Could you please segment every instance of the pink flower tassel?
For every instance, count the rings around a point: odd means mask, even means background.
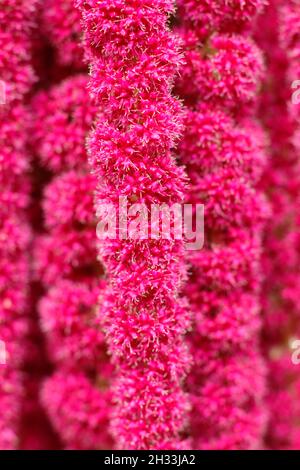
[[[175,38],[168,30],[166,24],[168,16],[173,12],[173,0],[117,0],[113,2],[106,0],[78,0],[77,5],[82,12],[87,60],[91,63],[90,93],[99,108],[99,117],[89,142],[90,163],[98,182],[95,207],[100,211],[103,203],[111,203],[117,210],[120,196],[127,197],[128,205],[135,203],[153,204],[182,202],[185,189],[185,176],[182,168],[177,167],[171,150],[181,129],[181,106],[171,95],[174,73],[181,63]],[[124,449],[178,449],[186,446],[181,433],[186,425],[188,402],[182,387],[190,359],[183,336],[189,325],[189,315],[179,293],[186,274],[183,262],[183,242],[174,240],[130,239],[123,240],[118,237],[99,243],[99,252],[109,275],[109,285],[103,300],[100,313],[113,363],[116,367],[116,378],[113,389],[115,407],[112,424],[118,447]]]
[[[265,318],[264,333],[264,344],[269,367],[269,386],[268,405],[270,409],[270,420],[266,437],[266,445],[272,449],[299,449],[300,445],[300,390],[299,365],[293,363],[293,354],[297,352],[292,348],[294,340],[300,339],[300,313],[299,308],[300,280],[300,242],[299,206],[300,196],[299,159],[299,104],[292,103],[292,94],[298,91],[291,86],[300,76],[299,64],[300,40],[299,32],[300,18],[300,4],[296,1],[272,0],[266,14],[258,21],[257,30],[258,41],[265,53],[269,72],[265,79],[264,90],[261,100],[261,118],[270,136],[269,165],[265,173],[263,182],[273,210],[274,216],[268,223],[265,242],[264,268],[266,276],[263,292],[263,302]]]
[[[80,14],[74,6],[73,0],[43,0],[43,7],[41,16],[42,24],[42,29],[46,37],[49,41],[55,52],[55,64],[61,67],[66,67],[68,71],[84,69],[83,52],[80,41],[82,32],[80,22]]]
[[[42,390],[42,402],[56,431],[67,449],[100,449],[111,448],[113,444],[108,428],[110,408],[110,392],[108,388],[108,381],[111,371],[107,358],[104,343],[104,336],[97,321],[96,310],[99,296],[105,285],[104,281],[99,282],[99,276],[103,276],[102,266],[96,262],[96,232],[93,202],[95,179],[88,171],[85,144],[86,135],[92,124],[96,111],[91,103],[86,89],[87,79],[84,75],[77,75],[66,80],[48,91],[38,94],[34,102],[36,120],[34,137],[37,151],[42,164],[52,173],[52,179],[44,189],[43,209],[45,221],[45,232],[36,239],[35,265],[38,278],[42,280],[46,293],[38,304],[42,330],[45,335],[48,355],[55,368],[54,374],[46,380]]]
[[[21,370],[27,353],[27,345],[29,298],[29,254],[31,235],[28,210],[30,189],[29,172],[29,158],[27,146],[29,115],[25,106],[26,98],[35,80],[31,64],[31,36],[36,4],[36,0],[3,0],[1,4],[0,19],[0,180],[1,192],[0,215],[0,330],[1,352],[0,377],[0,446],[2,450],[15,449],[18,445],[22,403],[24,395],[24,382]]]
[[[191,254],[192,274],[186,289],[194,315],[194,330],[190,338],[194,363],[188,382],[192,402],[191,427],[194,447],[198,449],[232,450],[261,448],[266,420],[264,405],[265,385],[265,365],[260,351],[259,340],[261,323],[259,302],[262,279],[261,264],[262,228],[269,209],[257,188],[265,163],[263,134],[254,117],[254,102],[263,72],[262,58],[258,49],[250,37],[238,31],[247,26],[258,8],[263,7],[264,1],[179,1],[181,20],[179,32],[184,42],[185,60],[176,88],[189,107],[185,122],[186,130],[179,147],[179,156],[186,165],[191,182],[189,202],[205,204],[205,245],[203,250]]]

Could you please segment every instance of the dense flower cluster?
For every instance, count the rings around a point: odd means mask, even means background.
[[[265,163],[263,133],[253,117],[253,105],[263,73],[263,63],[259,50],[249,36],[235,33],[242,25],[240,14],[246,20],[253,16],[256,7],[264,2],[247,2],[249,9],[240,8],[246,2],[182,2],[185,12],[179,31],[184,44],[185,62],[176,88],[189,107],[185,121],[186,131],[179,145],[179,157],[186,164],[191,183],[188,201],[205,203],[205,231],[206,237],[204,249],[191,255],[192,274],[186,288],[194,315],[194,330],[191,336],[191,346],[194,359],[194,365],[188,380],[192,403],[191,428],[195,449],[256,449],[261,447],[266,419],[263,400],[265,391],[265,366],[259,348],[259,336],[261,324],[259,299],[262,277],[260,261],[261,257],[261,234],[264,221],[268,214],[268,206],[257,188]],[[211,35],[200,26],[208,24],[215,29]]]
[[[24,383],[21,371],[26,355],[26,339],[28,331],[29,293],[29,259],[28,255],[31,239],[28,210],[30,189],[29,178],[29,156],[27,146],[29,115],[25,105],[26,97],[34,81],[34,74],[31,64],[31,35],[36,5],[36,0],[5,0],[1,3],[0,22],[0,69],[1,91],[0,118],[0,177],[1,191],[0,214],[0,340],[5,343],[6,355],[6,364],[0,365],[0,449],[16,448],[20,434],[21,405],[24,394]]]
[[[61,430],[64,440],[67,444],[67,449],[73,450],[92,449],[105,449],[112,448],[112,440],[107,432],[108,424],[108,416],[107,409],[110,398],[110,391],[104,389],[99,394],[99,388],[104,385],[100,383],[92,384],[85,374],[77,370],[78,371],[68,371],[67,375],[64,371],[59,371],[54,374],[45,387],[43,395],[44,402],[50,415],[53,419],[53,423],[56,429]]]
[[[264,176],[264,187],[276,216],[269,220],[264,244],[265,250],[264,262],[265,280],[263,302],[265,317],[264,344],[269,363],[269,396],[268,403],[271,417],[267,435],[267,446],[274,449],[298,449],[300,444],[299,410],[300,388],[299,373],[296,365],[291,362],[293,339],[299,337],[300,327],[299,295],[300,291],[299,274],[299,236],[300,232],[299,217],[299,194],[300,189],[299,168],[299,145],[297,141],[299,130],[299,107],[292,103],[292,82],[300,77],[298,64],[300,41],[298,26],[300,19],[300,7],[298,2],[292,1],[272,0],[268,13],[259,20],[257,30],[257,38],[266,55],[269,73],[265,80],[265,91],[261,99],[261,117],[270,136],[270,163]]]
[[[98,181],[96,204],[98,210],[105,201],[117,205],[120,196],[126,196],[129,203],[173,203],[182,201],[185,188],[185,177],[182,169],[178,167],[171,152],[181,127],[181,106],[171,94],[174,73],[181,61],[175,37],[167,30],[167,16],[173,12],[173,2],[169,0],[117,0],[113,2],[92,0],[80,1],[76,2],[82,13],[85,35],[84,42],[87,58],[91,63],[91,93],[100,111],[98,121],[89,142],[90,163]],[[176,240],[130,240],[115,239],[99,243],[99,253],[107,268],[109,284],[101,305],[101,317],[117,376],[113,388],[115,407],[112,425],[119,447],[127,449],[177,449],[186,445],[181,439],[181,432],[185,427],[188,408],[187,398],[181,387],[190,361],[187,348],[183,341],[183,335],[189,326],[189,313],[179,294],[185,272],[183,261],[183,242]]]
[[[36,120],[34,137],[37,151],[42,163],[52,173],[52,178],[44,190],[43,208],[45,232],[36,239],[35,261],[38,278],[42,280],[46,289],[46,295],[40,300],[39,307],[42,330],[45,334],[48,353],[50,359],[56,367],[54,375],[47,379],[42,392],[42,400],[56,430],[68,448],[79,449],[98,449],[113,445],[107,428],[110,398],[104,378],[108,373],[103,334],[100,329],[96,316],[97,299],[106,284],[96,278],[101,275],[101,266],[97,264],[95,219],[93,205],[93,194],[96,186],[95,179],[87,170],[87,159],[85,151],[85,139],[95,113],[86,91],[87,77],[80,75],[68,79],[46,92],[39,93],[34,102]]]
[[[300,448],[300,378],[299,374],[300,306],[300,123],[300,1],[290,0],[1,0],[0,18],[0,449],[204,449],[231,450]],[[184,239],[175,236],[174,203],[180,208],[185,203],[205,206],[204,243],[202,249],[189,251]],[[116,222],[115,236],[100,237],[112,222]],[[153,204],[161,221],[152,223]],[[163,210],[169,211],[171,226],[163,215]]]
[[[40,93],[35,99],[36,102],[35,107],[38,125],[35,131],[34,138],[38,153],[42,163],[49,171],[62,173],[65,170],[76,170],[86,166],[87,162],[85,146],[85,138],[92,125],[96,110],[92,104],[88,104],[83,91],[86,85],[86,77],[83,75],[79,75],[73,80],[66,80],[61,87],[53,87],[49,93]],[[57,107],[58,102],[60,106],[58,111]],[[83,104],[78,107],[78,103]],[[52,132],[47,132],[48,128]]]
[[[209,33],[217,31],[238,31],[242,29],[253,20],[253,16],[261,11],[263,6],[267,4],[267,0],[178,0],[180,12],[186,23],[197,28],[197,33],[199,37],[204,39]]]
[[[76,8],[74,8],[73,0],[43,0],[42,19],[43,30],[45,35],[55,50],[55,60],[58,65],[79,69],[83,69],[83,52],[80,44],[80,40],[82,32],[80,22],[80,15]]]
[[[0,78],[1,82],[5,82],[6,88],[6,102],[12,106],[12,102],[15,100],[21,101],[29,91],[35,81],[35,75],[31,63],[31,31],[34,24],[34,20],[36,7],[39,0],[3,0],[1,5],[0,20],[1,24],[0,39],[1,43],[0,62],[1,73]]]
[[[184,42],[185,52],[185,66],[182,70],[180,78],[177,84],[177,90],[187,101],[192,107],[200,100],[207,101],[210,105],[223,107],[229,111],[237,106],[239,113],[244,106],[248,108],[250,100],[254,100],[257,96],[259,80],[262,75],[263,66],[261,55],[257,47],[250,38],[235,34],[222,34],[216,33],[210,36],[207,43],[202,42],[195,31],[187,27],[179,29]]]

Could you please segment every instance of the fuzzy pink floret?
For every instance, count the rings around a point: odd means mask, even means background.
[[[112,423],[112,427],[116,435],[120,435],[119,445],[123,448],[127,448],[129,441],[131,449],[154,447],[158,449],[178,450],[187,448],[187,441],[182,441],[178,444],[172,439],[168,439],[157,441],[157,436],[174,436],[186,421],[186,417],[189,410],[187,406],[186,397],[180,386],[170,377],[166,378],[171,372],[164,357],[161,361],[151,364],[151,369],[145,373],[145,367],[125,372],[116,380],[113,390],[114,394],[114,400],[119,411]],[[174,361],[182,356],[182,352],[178,351],[178,355],[170,359]],[[126,392],[126,407],[123,406]]]
[[[3,0],[1,4],[0,21],[0,74],[1,80],[5,82],[6,88],[6,102],[9,103],[16,99],[21,99],[30,89],[36,79],[31,63],[31,39],[30,35],[34,26],[35,12],[38,0]]]
[[[30,200],[30,182],[28,177],[29,167],[29,155],[26,140],[28,138],[30,115],[27,109],[20,103],[14,103],[10,108],[1,104],[0,113],[0,144],[1,148],[0,161],[0,176],[1,194],[0,219],[4,221],[7,216],[11,220],[15,219],[15,225],[20,224],[27,223],[27,214],[23,211],[28,208]]]
[[[290,66],[288,73],[288,77],[291,81],[299,79],[300,41],[300,35],[299,31],[300,25],[300,17],[299,2],[296,0],[290,0],[281,3],[279,12],[281,20],[279,27],[279,31],[281,47],[285,50]]]
[[[229,450],[257,449],[261,446],[259,429],[265,429],[267,415],[265,411],[262,396],[256,392],[264,389],[266,372],[264,363],[252,344],[252,349],[246,353],[245,350],[237,348],[234,357],[224,349],[221,357],[218,348],[205,347],[205,341],[201,348],[195,343],[194,348],[195,368],[196,373],[189,378],[191,388],[200,390],[198,394],[192,394],[193,409],[202,411],[195,414],[192,421],[192,430],[196,437],[196,448],[202,449]]]
[[[0,392],[1,408],[0,431],[0,444],[1,450],[11,450],[16,448],[18,444],[18,432],[21,409],[21,405],[23,394],[22,377],[19,372],[8,366],[0,365],[0,372],[1,387]]]
[[[185,116],[185,132],[178,149],[181,160],[186,164],[191,183],[187,201],[205,204],[205,242],[203,250],[190,253],[191,274],[185,290],[194,316],[194,326],[190,341],[194,362],[188,381],[192,407],[190,421],[194,448],[224,450],[261,448],[267,417],[264,406],[266,371],[258,344],[261,327],[259,296],[262,282],[261,256],[262,250],[262,229],[269,214],[269,205],[258,190],[257,185],[265,168],[265,136],[253,116],[255,101],[264,69],[261,53],[250,37],[238,33],[254,15],[256,8],[265,2],[206,2],[188,1],[180,4],[182,22],[178,30],[183,42],[185,61],[175,87],[189,108]]]
[[[84,67],[83,60],[83,52],[80,43],[81,34],[80,15],[78,11],[74,7],[73,0],[45,0],[43,5],[42,16],[42,27],[45,35],[50,41],[56,52],[56,59],[59,65],[71,67],[77,69],[81,69]]]
[[[286,450],[299,450],[299,421],[300,409],[299,405],[300,393],[300,385],[299,374],[297,368],[298,366],[292,363],[291,358],[291,351],[284,349],[274,349],[270,351],[269,374],[271,381],[270,385],[271,387],[267,403],[270,408],[270,418],[267,436],[267,444],[271,449]]]
[[[35,267],[37,275],[45,284],[49,286],[58,279],[63,278],[72,278],[78,272],[88,270],[90,265],[95,263],[96,255],[95,227],[76,232],[70,231],[58,230],[48,235],[38,236],[35,243]]]
[[[57,372],[45,382],[42,392],[42,399],[52,420],[54,427],[58,432],[63,434],[63,440],[68,449],[79,450],[88,450],[107,449],[112,447],[112,440],[107,431],[108,425],[110,405],[110,392],[106,390],[98,390],[86,377],[82,372],[73,372],[68,369]],[[100,389],[101,383],[98,384]]]
[[[0,161],[1,167],[0,180],[2,185],[8,179],[12,169],[15,176],[22,175],[29,169],[29,163],[24,145],[24,139],[28,131],[29,121],[29,115],[24,106],[20,104],[15,104],[11,108],[5,110],[6,119],[1,122],[1,129],[0,142],[1,148]]]
[[[180,10],[180,12],[186,20],[192,22],[197,28],[199,33],[204,36],[210,32],[213,31],[219,30],[231,32],[243,29],[246,25],[252,21],[254,16],[262,10],[267,3],[267,0],[179,0],[178,3]]]
[[[227,169],[229,168],[238,175],[244,174],[246,172],[253,178],[258,179],[261,175],[262,168],[264,164],[263,140],[253,126],[237,125],[232,118],[232,117],[220,109],[216,109],[208,104],[201,103],[196,110],[189,110],[185,116],[185,137],[179,143],[179,153],[181,160],[187,163],[190,168],[196,167],[197,175],[211,173],[221,168]]]
[[[263,61],[259,50],[253,41],[240,35],[213,34],[204,45],[193,31],[182,32],[183,41],[185,48],[184,55],[186,63],[182,70],[177,85],[177,89],[183,97],[190,98],[194,102],[198,100],[221,105],[229,108],[252,101],[258,92],[258,86],[263,74]]]
[[[87,134],[91,127],[95,114],[95,108],[91,105],[86,87],[88,79],[84,74],[67,79],[47,92],[42,92],[35,97],[34,106],[36,121],[34,132],[34,140],[35,148],[43,164],[49,169],[54,172],[83,167],[86,165],[86,158],[85,141]]]
[[[45,225],[49,230],[53,230],[57,227],[62,226],[74,228],[84,226],[94,226],[95,222],[93,207],[94,188],[96,187],[96,182],[93,175],[73,171],[64,173],[60,176],[58,176],[46,187],[44,196],[43,205],[45,216]]]
[[[290,84],[299,77],[300,39],[299,33],[300,15],[299,2],[292,0],[282,2],[278,0],[271,3],[267,14],[262,17],[257,26],[257,35],[259,43],[264,50],[270,72],[266,77],[260,107],[260,116],[269,132],[270,140],[270,162],[264,176],[263,185],[268,196],[274,215],[268,223],[264,248],[264,263],[265,281],[263,290],[264,324],[264,346],[269,367],[269,391],[267,404],[270,410],[270,420],[266,435],[266,447],[273,449],[299,449],[299,420],[300,416],[299,403],[299,375],[298,366],[292,363],[292,351],[290,346],[294,338],[299,338],[300,328],[299,295],[300,291],[299,274],[299,233],[299,197],[300,191],[299,168],[299,106],[292,103],[291,98],[293,91]]]
[[[35,80],[31,59],[31,36],[35,20],[36,0],[3,0],[1,4],[0,19],[0,62],[1,102],[4,97],[6,102],[0,104],[0,178],[1,191],[0,212],[0,340],[5,343],[7,364],[0,365],[0,401],[1,405],[0,428],[0,449],[16,449],[19,443],[22,401],[24,397],[24,380],[21,372],[27,352],[29,297],[29,278],[30,274],[29,255],[31,236],[28,208],[30,202],[29,157],[27,146],[29,114],[24,106],[24,102]],[[2,87],[4,81],[5,91]]]
[[[93,206],[93,196],[96,185],[94,177],[88,174],[76,172],[73,170],[55,178],[46,188],[43,204],[45,215],[45,226],[50,233],[38,237],[35,243],[35,265],[37,274],[45,284],[50,285],[58,279],[63,278],[69,278],[77,274],[95,264],[96,258],[96,249],[95,220]]]
[[[89,286],[88,283],[76,283],[68,281],[61,281],[56,284],[40,302],[39,310],[41,315],[41,325],[47,339],[49,354],[56,363],[71,366],[76,366],[82,369],[93,370],[100,366],[101,360],[104,356],[104,336],[101,330],[96,317],[96,310],[98,298],[101,291],[100,286]]]

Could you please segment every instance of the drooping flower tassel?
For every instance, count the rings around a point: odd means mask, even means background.
[[[75,70],[84,70],[83,51],[81,45],[81,36],[82,32],[80,22],[80,14],[74,6],[74,0],[43,0],[43,5],[41,19],[42,30],[45,36],[55,51],[55,58],[54,56],[55,65],[66,68],[69,73]]]
[[[0,175],[1,196],[0,209],[0,330],[1,352],[0,379],[0,448],[5,450],[17,448],[19,439],[22,402],[24,395],[24,382],[21,370],[27,353],[27,345],[29,301],[29,279],[30,275],[29,256],[31,237],[28,212],[30,188],[29,169],[29,157],[27,146],[29,115],[25,105],[27,96],[35,80],[31,62],[31,34],[37,0],[2,0],[0,12]]]
[[[119,0],[113,1],[80,0],[76,2],[82,13],[87,58],[91,65],[90,93],[99,108],[99,117],[89,142],[89,155],[93,172],[98,180],[96,207],[100,214],[104,204],[110,204],[111,210],[118,212],[119,197],[127,198],[128,206],[137,203],[145,203],[148,213],[151,204],[164,204],[182,203],[185,186],[185,177],[182,169],[177,166],[171,150],[181,129],[181,107],[171,94],[174,73],[180,64],[180,57],[174,36],[168,31],[167,20],[173,9],[173,0]],[[187,445],[180,437],[186,423],[188,404],[182,385],[190,360],[183,336],[189,325],[189,314],[179,295],[185,275],[185,267],[183,263],[183,244],[182,240],[121,239],[122,231],[116,237],[99,242],[99,253],[108,273],[109,286],[105,294],[99,314],[106,334],[107,342],[117,374],[113,390],[115,406],[112,424],[118,447],[125,449],[177,449]]]
[[[254,103],[263,71],[261,55],[251,38],[238,32],[248,24],[258,6],[262,6],[264,2],[249,2],[233,1],[204,2],[196,1],[179,1],[180,21],[179,32],[184,42],[185,62],[176,88],[189,107],[185,123],[186,129],[179,146],[179,156],[186,165],[191,182],[189,202],[205,204],[205,244],[203,250],[191,253],[192,274],[186,289],[194,315],[194,329],[190,339],[194,363],[188,382],[192,402],[191,431],[195,449],[256,449],[261,447],[266,421],[266,414],[263,401],[265,392],[265,367],[259,346],[259,339],[261,323],[259,299],[262,279],[261,266],[261,246],[263,225],[268,209],[263,197],[256,188],[265,165],[263,134],[254,117]]]
[[[300,38],[299,34],[300,14],[300,4],[296,1],[271,0],[265,15],[260,18],[257,25],[257,39],[265,54],[269,73],[266,75],[260,106],[260,115],[270,137],[269,164],[264,175],[263,184],[275,215],[269,220],[264,243],[264,262],[265,280],[263,292],[264,322],[263,342],[269,368],[269,384],[268,405],[270,409],[270,419],[266,437],[266,444],[268,448],[279,450],[288,449],[300,449],[300,428],[299,424],[300,414],[299,402],[300,398],[300,384],[297,345],[294,341],[300,339],[300,312],[299,308],[300,280],[299,266],[300,240],[299,208],[300,194],[299,161],[299,104],[297,100],[298,91]]]
[[[104,347],[104,336],[100,329],[96,316],[96,305],[106,282],[98,280],[103,276],[102,266],[97,264],[95,219],[93,205],[93,196],[95,188],[95,178],[88,172],[85,139],[95,117],[95,109],[91,103],[86,88],[88,78],[82,74],[69,78],[46,92],[40,92],[34,101],[36,120],[34,137],[36,149],[42,164],[51,174],[51,179],[44,189],[43,210],[45,222],[45,230],[36,241],[35,258],[36,271],[44,286],[45,294],[39,302],[39,312],[49,357],[55,367],[53,375],[46,380],[42,392],[42,403],[56,431],[67,449],[100,449],[111,448],[113,444],[108,429],[108,422],[110,410],[110,392],[107,385],[111,372]]]

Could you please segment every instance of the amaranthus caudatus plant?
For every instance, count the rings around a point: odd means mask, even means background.
[[[88,169],[85,141],[96,114],[96,108],[89,98],[87,88],[87,77],[79,38],[80,34],[79,14],[71,1],[59,3],[46,0],[42,13],[43,32],[48,38],[54,54],[54,76],[62,74],[64,78],[59,84],[51,83],[50,89],[40,91],[33,99],[35,118],[33,129],[33,143],[40,165],[48,174],[42,193],[41,205],[44,221],[42,229],[35,241],[34,261],[36,278],[42,281],[44,294],[37,303],[41,329],[44,335],[48,358],[55,370],[42,384],[40,399],[53,427],[66,449],[98,449],[112,447],[113,443],[108,430],[110,407],[110,391],[108,385],[112,369],[107,359],[103,333],[98,325],[97,314],[98,297],[105,286],[102,266],[97,260],[93,198],[97,180]]]
[[[1,406],[0,427],[0,448],[5,450],[18,448],[20,440],[20,429],[24,391],[24,376],[21,372],[28,353],[27,339],[29,327],[30,299],[29,291],[30,271],[29,250],[32,236],[29,220],[30,182],[29,174],[30,168],[30,158],[27,147],[29,130],[30,113],[26,105],[28,96],[35,81],[35,75],[32,65],[31,42],[37,4],[37,0],[2,0],[0,15],[0,77],[3,94],[0,107],[0,182],[1,186],[0,219],[0,339],[5,345],[6,352],[5,363],[0,366],[0,402]]]
[[[300,441],[299,414],[299,400],[300,386],[298,365],[292,361],[293,353],[293,344],[297,344],[300,332],[299,289],[299,171],[299,106],[293,103],[292,94],[294,90],[291,86],[298,80],[299,72],[298,60],[299,54],[299,36],[300,6],[298,2],[290,1],[273,0],[263,16],[258,21],[256,34],[258,42],[265,52],[266,61],[269,73],[265,76],[264,92],[260,99],[260,117],[270,137],[269,152],[269,163],[264,174],[263,187],[269,199],[274,216],[269,220],[264,242],[263,268],[265,273],[265,279],[262,300],[264,315],[263,345],[268,363],[269,372],[268,379],[268,407],[270,411],[270,420],[266,437],[267,446],[272,449],[299,449]]]
[[[87,77],[80,75],[69,78],[47,93],[43,92],[38,95],[34,104],[37,118],[35,129],[36,146],[41,160],[53,173],[51,181],[45,186],[42,204],[44,212],[45,230],[36,240],[35,263],[38,278],[42,280],[46,294],[40,299],[38,307],[40,316],[41,328],[44,333],[49,357],[55,366],[55,373],[45,381],[42,391],[42,402],[57,432],[67,447],[71,449],[97,449],[113,445],[108,432],[108,416],[110,408],[110,392],[104,384],[111,369],[107,363],[103,334],[98,325],[96,311],[98,298],[106,283],[101,277],[101,265],[97,263],[93,195],[95,188],[95,179],[87,169],[85,146],[85,137],[93,121],[95,109],[89,99],[86,87]],[[71,133],[74,137],[72,145],[67,142]]]
[[[299,316],[299,103],[291,97],[299,81],[299,43],[300,3],[295,0],[22,0],[2,0],[0,7],[0,367],[0,449],[114,449],[145,450],[208,449],[299,449],[299,366],[295,348],[300,339]],[[189,206],[195,216],[197,204],[205,207],[204,243],[189,251],[185,229],[181,237],[174,236],[179,225],[187,226],[173,209]],[[167,229],[167,217],[153,227],[153,207],[164,207],[172,219]],[[104,207],[108,214],[107,221],[120,219],[109,236],[102,237]],[[143,213],[143,236],[137,236],[123,224],[136,222]],[[126,201],[126,222],[120,212],[122,201]]]
[[[91,68],[90,93],[99,109],[98,118],[88,144],[90,164],[97,179],[96,207],[106,202],[117,204],[120,196],[125,196],[132,202],[173,204],[184,200],[185,176],[182,168],[176,165],[172,149],[182,127],[182,111],[180,103],[171,94],[175,71],[182,61],[175,35],[168,30],[167,18],[173,11],[173,2],[162,0],[101,2],[93,1],[77,1],[83,20],[85,53]],[[108,286],[100,306],[102,322],[112,360],[116,368],[116,378],[113,385],[115,407],[111,425],[119,447],[127,449],[180,448],[188,444],[182,440],[181,433],[187,424],[188,398],[182,387],[190,360],[183,336],[189,325],[189,310],[179,293],[187,272],[183,261],[183,242],[175,240],[127,240],[115,239],[99,243],[99,252],[108,272]]]
[[[260,82],[264,74],[263,59],[253,40],[246,31],[255,13],[266,2],[206,2],[181,0],[179,4],[181,15],[178,32],[182,39],[185,60],[176,87],[187,106],[184,135],[179,145],[179,156],[186,165],[191,184],[188,197],[190,201],[201,200],[205,206],[206,243],[203,250],[193,253],[191,257],[192,273],[185,289],[194,314],[194,327],[190,340],[194,363],[188,379],[188,388],[192,405],[191,430],[195,449],[262,449],[267,417],[264,400],[266,369],[260,349],[261,312],[260,307],[262,238],[265,218],[268,214],[268,206],[258,186],[265,165],[264,136],[255,116],[255,104]]]

